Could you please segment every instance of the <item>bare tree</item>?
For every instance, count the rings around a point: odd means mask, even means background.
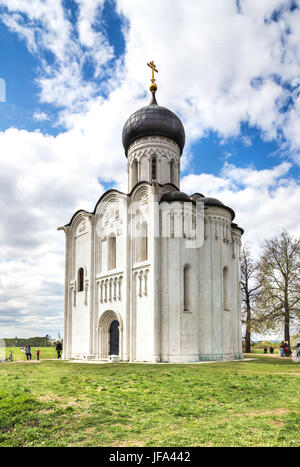
[[[280,235],[270,240],[266,240],[263,244],[263,252],[259,264],[259,279],[261,287],[256,298],[257,312],[257,318],[261,325],[267,330],[277,330],[284,326],[284,339],[288,344],[290,349],[290,329],[291,325],[299,320],[300,316],[300,239],[295,239],[284,230]]]
[[[261,286],[257,279],[259,264],[253,260],[249,247],[246,243],[242,250],[241,259],[241,288],[242,310],[242,320],[246,327],[245,334],[245,352],[250,353],[251,351],[251,333],[253,329],[254,319],[253,312],[255,301],[256,296]]]

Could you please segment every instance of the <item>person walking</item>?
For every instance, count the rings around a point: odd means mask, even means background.
[[[280,356],[283,357],[284,357],[284,349],[285,345],[283,341],[282,341],[280,345]]]
[[[264,354],[267,354],[267,347],[265,346],[264,350]]]
[[[275,349],[271,346],[269,350],[270,350],[270,354],[273,354],[274,350]]]
[[[57,354],[57,358],[60,359],[61,357],[62,345],[60,341],[57,341],[56,348]]]
[[[31,347],[28,343],[26,346],[26,351],[25,349],[27,360],[31,359],[29,360],[31,360],[32,356],[31,351]]]
[[[37,360],[39,360],[40,352],[40,350],[38,349],[36,350]]]

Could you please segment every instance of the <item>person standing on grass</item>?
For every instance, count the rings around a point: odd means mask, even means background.
[[[275,349],[271,346],[269,350],[270,350],[270,354],[273,354],[274,350]]]
[[[38,349],[36,350],[37,360],[39,360],[40,352],[40,350]]]
[[[287,343],[285,343],[284,346],[284,351],[286,356],[289,356],[290,355],[289,348]]]
[[[284,357],[284,349],[285,345],[283,341],[282,341],[280,345],[280,356],[283,357]]]
[[[26,346],[26,352],[25,350],[27,359],[28,361],[30,358],[30,361],[32,356],[31,351],[31,347],[28,343]]]
[[[267,347],[265,347],[264,350],[264,354],[267,354]]]
[[[61,358],[62,345],[60,341],[57,341],[56,348],[57,353],[57,357],[58,359]]]

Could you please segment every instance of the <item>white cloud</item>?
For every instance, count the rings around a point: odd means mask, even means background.
[[[281,86],[275,76],[285,82],[291,82],[299,73],[298,62],[300,55],[300,33],[296,23],[300,21],[300,10],[289,11],[290,2],[278,0],[267,1],[251,0],[241,1],[241,14],[238,14],[235,0],[224,2],[219,0],[212,2],[193,0],[182,2],[177,0],[165,1],[154,0],[151,4],[151,20],[148,16],[148,3],[138,0],[117,0],[119,11],[129,20],[129,26],[125,64],[131,81],[136,80],[141,83],[147,82],[148,76],[144,63],[146,57],[155,58],[159,69],[158,80],[159,89],[158,100],[182,113],[189,138],[196,138],[205,134],[208,130],[213,129],[225,138],[239,134],[241,121],[246,121],[262,130],[265,139],[277,138],[279,129],[285,132],[286,124],[289,124],[290,113],[285,114],[281,112],[282,105],[291,94],[287,89]],[[282,8],[281,19],[277,22],[269,20],[275,8]],[[294,136],[292,131],[285,135],[293,142]]]
[[[247,136],[242,136],[241,139],[242,143],[247,147],[250,147],[252,144],[251,138]]]
[[[3,11],[1,18],[8,28],[25,41],[29,50],[40,59],[40,101],[58,105],[61,119],[67,130],[55,136],[13,129],[0,133],[0,204],[3,213],[0,231],[0,275],[1,279],[0,314],[7,325],[0,326],[0,335],[6,330],[10,319],[9,335],[14,335],[17,322],[23,335],[32,335],[32,329],[44,329],[47,334],[62,329],[62,296],[64,244],[63,233],[55,231],[57,226],[66,223],[77,209],[82,208],[91,211],[104,189],[97,181],[112,182],[123,191],[127,190],[126,160],[121,143],[122,126],[129,114],[146,103],[145,88],[151,79],[145,62],[154,59],[159,68],[157,101],[182,115],[187,135],[187,148],[181,161],[186,169],[191,159],[191,142],[212,130],[225,139],[240,135],[240,124],[245,121],[259,129],[266,140],[278,137],[278,132],[283,132],[294,159],[298,164],[299,140],[300,100],[286,114],[280,110],[290,93],[280,82],[290,82],[299,75],[300,43],[300,10],[290,11],[285,0],[243,0],[239,15],[235,0],[209,2],[201,0],[154,0],[150,3],[143,0],[117,0],[117,10],[127,22],[123,27],[126,49],[123,58],[113,61],[113,47],[109,43],[102,20],[104,0],[76,0],[79,12],[74,23],[60,0],[0,0]],[[218,197],[237,212],[237,221],[245,230],[245,236],[255,244],[284,227],[292,233],[300,235],[298,216],[300,189],[295,180],[289,177],[291,162],[283,162],[270,169],[258,170],[254,167],[242,168],[227,163],[220,174],[190,174],[182,178],[182,189],[188,193],[201,192],[208,196]],[[93,77],[107,77],[103,85],[109,97],[103,99]],[[93,64],[94,76],[86,82],[83,71],[86,63]],[[270,20],[274,8],[281,8],[281,16],[277,22]],[[36,112],[34,118],[41,121],[47,117],[42,112]],[[46,60],[45,50],[54,58],[51,65]],[[252,143],[245,135],[241,140],[246,146]]]
[[[76,0],[79,7],[78,23],[74,25],[68,17],[60,0],[34,0],[29,2],[25,0],[0,0],[0,6],[5,7],[8,13],[3,13],[0,18],[11,31],[16,33],[26,41],[28,49],[40,58],[40,74],[37,82],[40,88],[40,98],[42,102],[54,104],[72,110],[80,111],[85,108],[85,104],[98,92],[96,85],[92,80],[84,81],[84,67],[87,62],[95,64],[95,76],[99,75],[103,66],[113,57],[113,50],[102,32],[96,31],[93,27],[98,9],[103,4],[103,0]],[[53,58],[50,65],[45,58],[45,51],[51,54]],[[79,40],[75,40],[78,27]]]
[[[34,120],[39,121],[45,121],[50,120],[50,118],[48,114],[44,112],[34,112],[33,117]]]
[[[9,14],[2,14],[1,17],[2,22],[12,31],[16,33],[23,39],[25,39],[29,51],[33,53],[37,52],[37,47],[34,35],[34,31],[23,25],[23,17],[18,14],[7,15]]]
[[[113,49],[106,40],[104,33],[98,30],[95,30],[95,23],[99,24],[99,18],[101,18],[101,12],[105,2],[105,0],[75,0],[79,7],[79,12],[77,25],[79,34],[79,40],[81,44],[87,48],[87,56],[91,59],[94,64],[95,68],[94,76],[97,77],[101,72],[101,67],[109,60],[113,57]]]
[[[203,173],[198,175],[194,174],[190,174],[183,177],[181,181],[181,189],[187,193],[192,194],[197,192],[201,192],[205,196],[212,196],[217,193],[225,189],[230,187],[230,180],[210,174]]]
[[[181,189],[189,193],[200,192],[206,196],[214,197],[233,208],[236,214],[236,221],[245,231],[243,242],[250,241],[253,246],[253,253],[258,256],[260,244],[263,240],[279,234],[284,229],[296,236],[300,237],[300,227],[298,211],[300,196],[300,185],[292,178],[287,178],[291,164],[283,163],[268,170],[242,169],[230,164],[225,163],[222,172],[222,176],[218,177],[207,174],[189,175],[182,178]]]
[[[253,168],[236,168],[233,164],[225,163],[222,172],[223,177],[227,177],[236,183],[240,185],[251,187],[268,187],[272,186],[276,183],[278,183],[278,179],[287,174],[292,166],[292,164],[288,162],[284,162],[277,166],[272,169],[256,170]]]

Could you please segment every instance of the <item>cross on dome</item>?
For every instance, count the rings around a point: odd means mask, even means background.
[[[151,80],[152,84],[150,86],[150,90],[153,94],[155,93],[157,89],[157,85],[156,85],[154,76],[154,72],[157,72],[158,74],[158,71],[155,64],[153,60],[150,62],[146,64],[152,69],[152,78]]]

